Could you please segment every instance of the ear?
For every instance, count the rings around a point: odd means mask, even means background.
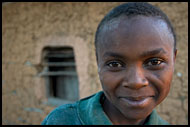
[[[176,50],[175,48],[174,54],[173,58],[174,57],[173,59],[175,63],[176,60],[177,52],[177,48]]]

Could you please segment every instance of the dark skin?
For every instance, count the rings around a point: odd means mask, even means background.
[[[174,71],[174,65],[176,57],[177,51],[178,50],[174,50],[174,40],[172,35],[164,21],[154,17],[137,16],[130,18],[123,16],[122,18],[116,19],[119,20],[109,25],[102,29],[101,34],[101,38],[99,39],[97,53],[98,61],[99,75],[103,90],[106,97],[103,106],[105,112],[114,125],[118,124],[133,125],[143,124],[146,119],[150,114],[155,107],[163,101],[168,94],[170,89],[170,85],[172,80],[172,76]]]

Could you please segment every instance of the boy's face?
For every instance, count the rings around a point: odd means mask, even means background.
[[[99,75],[103,90],[112,107],[116,108],[124,116],[129,119],[142,119],[147,117],[158,104],[162,102],[167,95],[169,91],[173,73],[174,69],[174,65],[176,53],[173,52],[173,48],[174,42],[172,34],[169,31],[165,22],[156,18],[139,16],[129,18],[125,17],[119,18],[117,23],[109,24],[116,27],[110,27],[108,26],[102,29],[101,36],[98,43],[97,53],[98,57],[98,61]]]

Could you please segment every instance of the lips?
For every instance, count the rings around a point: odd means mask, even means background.
[[[139,101],[144,99],[148,97],[152,97],[150,96],[141,96],[137,97],[122,97],[132,101]]]
[[[140,96],[136,97],[132,96],[128,96],[126,97],[120,97],[121,101],[128,105],[128,106],[135,107],[144,107],[148,105],[153,97],[154,96]]]

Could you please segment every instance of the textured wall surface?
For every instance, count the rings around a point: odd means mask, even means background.
[[[72,3],[5,3],[2,7],[2,86],[2,120],[4,125],[11,124],[40,124],[45,117],[56,106],[51,106],[44,103],[46,99],[44,83],[43,79],[37,75],[41,69],[40,64],[40,52],[45,45],[71,45],[74,47],[76,56],[77,70],[80,79],[80,98],[90,95],[100,90],[101,90],[100,84],[98,78],[96,61],[94,49],[94,37],[97,26],[100,21],[108,11],[117,5],[122,4],[113,2],[107,3]],[[168,3],[167,2],[161,3],[155,3],[151,3],[161,8],[168,16],[173,24],[177,34],[177,43],[178,53],[175,67],[176,67],[170,92],[168,96],[157,108],[159,115],[172,124],[187,124],[188,118],[188,62],[188,4],[180,2]]]

